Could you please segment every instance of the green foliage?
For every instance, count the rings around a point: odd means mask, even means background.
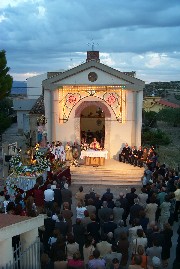
[[[15,119],[9,115],[12,115],[13,111],[12,107],[13,103],[11,99],[9,98],[5,98],[2,100],[0,100],[0,132],[1,134],[11,125],[13,120]]]
[[[12,99],[8,98],[4,98],[3,100],[0,100],[0,113],[2,113],[8,115],[12,114],[13,112],[13,107],[12,109],[13,103]]]
[[[159,130],[154,131],[150,130],[143,130],[142,133],[142,144],[145,145],[167,145],[171,142],[170,139],[166,133],[158,129]]]
[[[180,95],[175,95],[177,94],[174,95],[177,100],[180,100]]]
[[[11,91],[13,79],[8,73],[10,69],[10,68],[5,65],[7,65],[6,54],[5,50],[1,50],[3,51],[0,51],[0,100],[1,100],[5,97],[7,97],[10,93],[10,89]]]
[[[12,121],[10,117],[9,117],[4,113],[0,113],[0,134],[1,134],[11,125]]]
[[[174,108],[176,109],[170,108],[166,108],[168,109],[163,109],[160,111],[159,112],[157,118],[158,116],[158,120],[166,122],[172,124],[175,128],[179,123],[180,125],[180,108]]]
[[[143,110],[143,122],[145,126],[152,127],[156,127],[157,125],[157,113],[153,111],[145,112],[147,111]]]

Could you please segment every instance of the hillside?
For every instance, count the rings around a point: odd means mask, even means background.
[[[180,165],[180,127],[176,127],[170,126],[167,124],[163,122],[158,122],[158,128],[167,133],[171,140],[171,142],[169,145],[165,146],[159,146],[158,152],[159,156],[160,163],[165,163],[169,167],[174,168],[177,170]]]

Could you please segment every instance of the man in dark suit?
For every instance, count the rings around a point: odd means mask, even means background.
[[[144,210],[142,209],[144,208],[140,205],[139,204],[139,200],[140,199],[136,198],[134,200],[134,204],[135,205],[131,206],[130,211],[130,221],[129,221],[131,225],[133,223],[134,219],[139,218],[140,218],[140,211]]]
[[[117,224],[113,221],[114,219],[113,215],[110,215],[109,220],[109,221],[104,223],[103,226],[103,231],[105,235],[106,233],[106,235],[110,232],[112,232],[114,237],[114,231],[117,227]]]
[[[43,234],[43,239],[45,252],[49,250],[48,241],[51,236],[53,236],[53,232],[55,227],[55,220],[52,219],[52,215],[50,211],[48,211],[47,214],[47,218],[44,219],[44,226],[45,230]]]
[[[102,228],[103,226],[104,223],[109,221],[110,215],[113,215],[113,211],[112,209],[107,207],[108,205],[107,201],[105,201],[103,202],[103,206],[102,208],[98,210],[98,216],[100,220],[100,224]]]
[[[59,221],[55,223],[55,228],[59,230],[61,235],[62,235],[65,239],[68,231],[68,226],[67,222],[65,222],[63,217],[62,215],[58,215],[58,219]]]
[[[129,162],[131,165],[134,165],[136,156],[137,156],[137,151],[136,146],[132,146],[131,151],[130,149]]]
[[[68,189],[68,185],[69,184],[65,183],[63,189],[61,189],[62,203],[67,202],[68,202],[70,207],[71,209],[72,199],[72,192]]]
[[[62,201],[62,197],[61,193],[60,184],[57,184],[55,189],[53,189],[54,193],[54,203],[55,201],[58,205],[60,209],[61,207]]]
[[[127,162],[128,164],[129,160],[130,152],[131,150],[127,143],[126,143],[121,152],[119,155],[119,161],[121,162],[125,162],[123,163]]]
[[[85,206],[89,205],[88,204],[88,200],[91,199],[94,201],[95,201],[96,194],[95,193],[93,188],[90,188],[89,193],[88,192],[85,196]]]

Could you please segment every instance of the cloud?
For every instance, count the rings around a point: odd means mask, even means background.
[[[176,75],[176,70],[180,69],[180,63],[179,59],[180,51],[179,47],[180,41],[180,22],[179,18],[180,8],[180,4],[179,0],[170,1],[168,0],[154,0],[150,1],[138,0],[123,1],[121,0],[90,0],[2,0],[0,3],[0,28],[1,32],[0,39],[1,49],[5,49],[7,53],[8,64],[11,68],[11,72],[15,74],[40,73],[61,68],[67,69],[83,62],[86,60],[85,51],[90,50],[93,43],[95,48],[101,52],[101,61],[105,64],[112,66],[114,68],[121,68],[125,71],[137,70],[137,74],[141,76],[141,71],[146,81],[151,77],[159,75],[159,79],[163,78],[162,72],[166,69],[168,63],[169,73],[169,77],[166,73],[166,80],[170,79]],[[154,67],[157,72],[153,73]]]

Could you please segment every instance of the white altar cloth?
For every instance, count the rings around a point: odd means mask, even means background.
[[[81,151],[80,159],[83,159],[85,157],[92,157],[96,158],[94,157],[99,157],[107,159],[108,155],[108,151],[106,150],[97,150],[89,149],[85,151],[83,151],[85,150]]]

